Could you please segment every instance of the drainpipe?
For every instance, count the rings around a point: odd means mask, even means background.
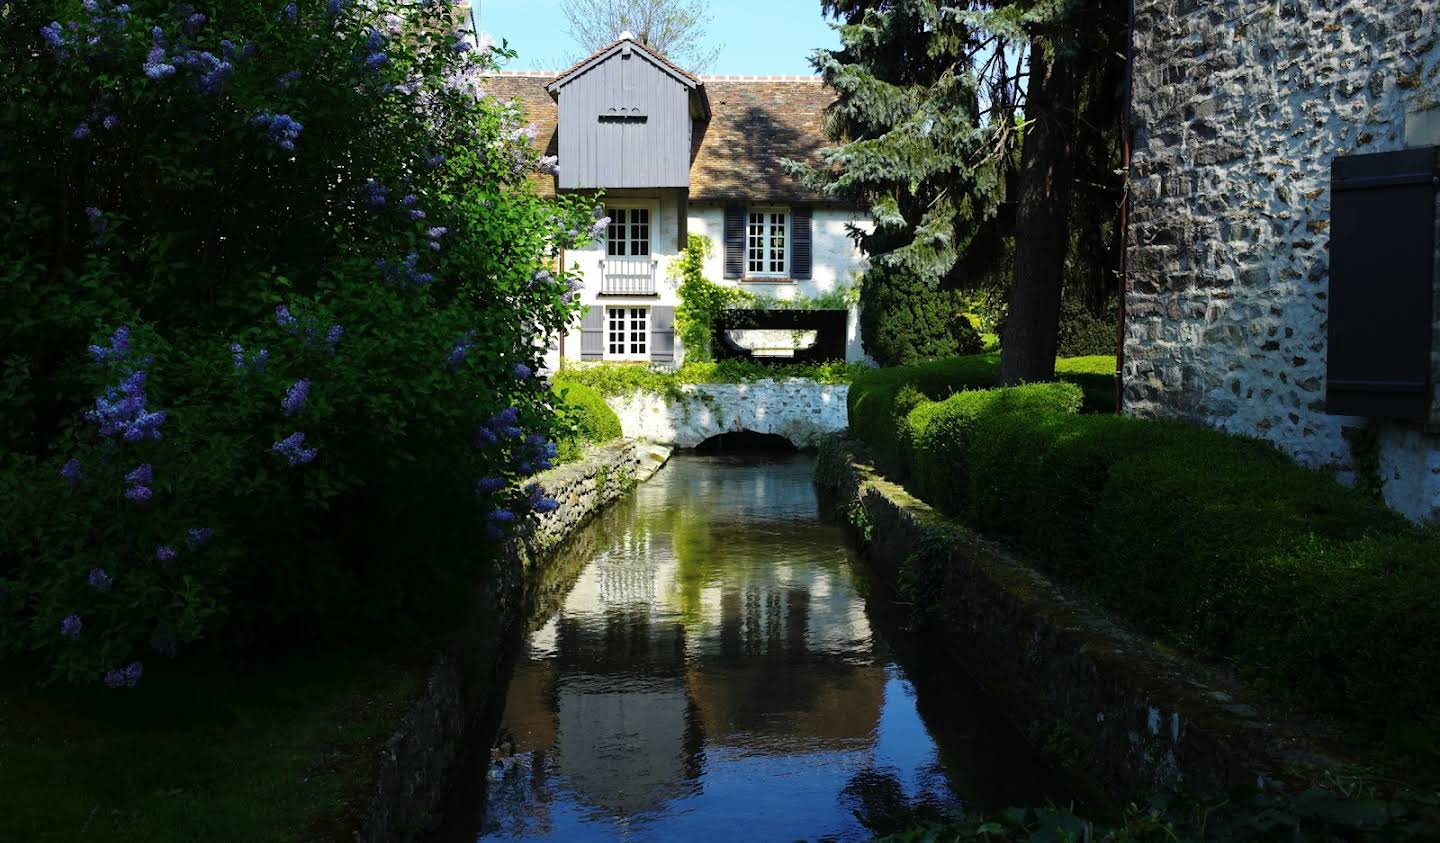
[[[1130,175],[1132,140],[1132,107],[1133,95],[1135,19],[1135,0],[1129,0],[1126,64],[1124,92],[1125,100],[1124,115],[1121,136],[1124,179],[1122,202],[1120,210],[1120,281],[1117,307],[1115,389],[1115,408],[1116,414],[1123,413],[1123,373],[1125,357],[1126,295],[1128,288],[1128,219],[1131,194]]]

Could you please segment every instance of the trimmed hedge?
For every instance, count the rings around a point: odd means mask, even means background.
[[[1173,422],[1078,414],[1081,390],[1070,384],[1050,384],[958,393],[939,403],[916,397],[940,381],[931,369],[895,392],[888,406],[905,410],[887,430],[854,412],[884,390],[865,392],[852,405],[851,430],[907,470],[914,493],[984,533],[1009,539],[1059,578],[1081,584],[1117,614],[1195,655],[1231,663],[1247,678],[1288,700],[1365,727],[1388,726],[1414,750],[1435,760],[1440,732],[1440,533],[1416,528],[1372,498],[1298,465],[1267,443]]]
[[[609,406],[597,390],[581,384],[567,383],[556,387],[559,414],[569,427],[571,433],[561,439],[559,450],[560,462],[573,462],[579,458],[586,443],[603,443],[623,436],[623,429],[617,414]]]
[[[850,432],[874,448],[883,468],[903,480],[905,467],[896,436],[900,421],[923,399],[942,401],[956,392],[994,387],[999,381],[999,352],[948,358],[907,366],[865,370],[854,376],[848,398]],[[1084,392],[1083,409],[1088,412],[1114,412],[1114,357],[1094,356],[1056,360],[1057,378],[1078,385]]]

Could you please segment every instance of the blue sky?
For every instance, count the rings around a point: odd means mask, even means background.
[[[838,38],[821,14],[819,0],[712,0],[709,41],[724,46],[718,60],[707,72],[714,74],[809,74],[814,72],[805,59],[815,47],[839,48]],[[470,0],[482,30],[491,33],[498,41],[504,37],[521,55],[507,69],[564,69],[579,50],[569,35],[560,11],[560,0]]]

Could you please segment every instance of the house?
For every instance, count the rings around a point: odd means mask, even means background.
[[[590,247],[563,253],[562,263],[578,268],[585,282],[579,296],[589,310],[552,356],[569,360],[680,363],[685,355],[673,329],[678,283],[669,273],[690,234],[707,236],[716,248],[705,269],[708,279],[779,299],[814,298],[856,286],[867,265],[848,232],[851,225],[868,225],[862,210],[821,196],[784,172],[783,159],[816,161],[824,143],[822,116],[835,94],[816,77],[697,77],[626,35],[562,73],[501,72],[485,80],[489,93],[521,104],[538,130],[535,141],[541,153],[558,157],[558,173],[535,177],[542,193],[603,191],[609,224],[604,239]],[[850,305],[846,328],[846,359],[864,360],[856,309]]]

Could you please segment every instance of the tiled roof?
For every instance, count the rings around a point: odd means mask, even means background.
[[[692,149],[690,201],[695,203],[724,202],[824,203],[828,201],[785,173],[780,163],[785,158],[819,163],[818,151],[828,145],[822,130],[823,114],[836,96],[818,77],[722,77],[698,77],[709,97],[711,120],[696,125]],[[558,106],[545,88],[557,75],[540,72],[499,72],[486,79],[487,91],[504,99],[517,99],[538,129],[536,144],[545,155],[557,155]],[[549,195],[555,191],[554,177],[536,176],[537,187]]]

